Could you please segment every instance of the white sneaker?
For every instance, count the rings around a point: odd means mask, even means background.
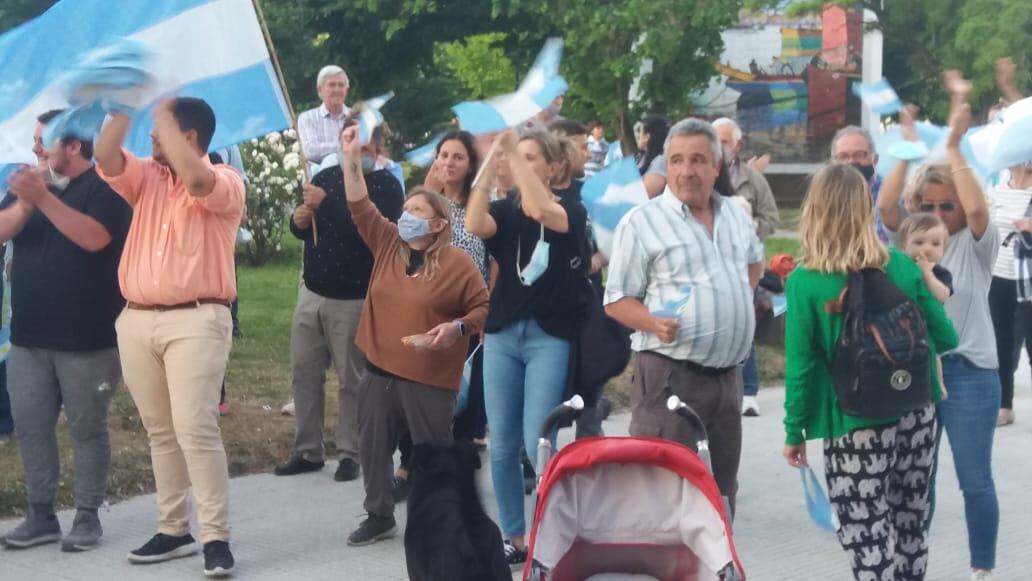
[[[752,417],[756,417],[760,415],[760,409],[757,398],[754,396],[744,396],[743,399],[742,412],[744,416]]]
[[[971,577],[972,581],[991,581],[993,576],[991,570],[977,569],[979,570],[974,570]]]
[[[281,408],[281,414],[286,415],[293,416],[295,413],[295,404],[293,400],[291,400]]]

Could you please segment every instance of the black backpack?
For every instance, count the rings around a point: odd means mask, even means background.
[[[843,317],[842,330],[832,358],[831,370],[837,393],[839,407],[849,415],[866,418],[888,418],[905,414],[928,405],[932,399],[932,359],[927,337],[926,321],[920,307],[902,291],[879,269],[868,268],[850,274],[842,296],[828,307],[830,311],[841,310]]]

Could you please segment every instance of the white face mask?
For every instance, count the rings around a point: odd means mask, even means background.
[[[65,190],[70,182],[70,178],[55,171],[48,161],[47,166],[48,170],[45,176],[45,180],[51,185],[61,191]]]
[[[518,276],[521,282],[526,286],[530,286],[537,280],[547,271],[549,264],[549,248],[550,244],[544,240],[544,228],[541,224],[541,230],[540,237],[535,247],[531,257],[527,264],[523,269],[518,271]],[[518,239],[517,250],[517,261],[516,266],[519,270],[519,266],[521,251],[521,240]]]

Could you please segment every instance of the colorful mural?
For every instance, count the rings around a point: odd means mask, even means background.
[[[828,145],[833,134],[844,125],[859,122],[860,105],[848,89],[849,83],[860,78],[862,51],[862,18],[859,12],[828,5],[820,16],[789,18],[775,14],[759,14],[743,11],[738,25],[724,32],[725,52],[715,66],[719,74],[706,91],[695,97],[696,114],[710,117],[725,116],[736,118],[748,138],[746,153],[770,153],[776,163],[816,163],[828,158]]]

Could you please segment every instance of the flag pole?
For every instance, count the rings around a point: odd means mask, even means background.
[[[274,45],[269,31],[260,0],[251,0],[263,34],[267,49],[270,55],[291,120],[292,127],[298,135],[299,151],[299,159],[306,185],[310,179],[307,157],[303,149],[300,145],[300,133],[298,129],[297,116],[290,97]],[[313,246],[318,245],[318,230],[313,210],[312,226]]]

